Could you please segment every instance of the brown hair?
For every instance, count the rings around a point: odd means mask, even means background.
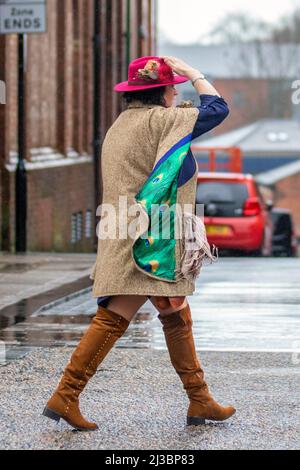
[[[157,104],[162,106],[166,106],[166,104],[163,96],[166,90],[166,86],[162,86],[158,87],[146,89],[136,91],[124,92],[123,94],[123,98],[127,104],[131,103],[133,101],[138,100],[145,104]]]

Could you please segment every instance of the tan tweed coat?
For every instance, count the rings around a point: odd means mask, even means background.
[[[115,207],[116,213],[120,217],[119,204],[119,196],[127,196],[129,205],[135,203],[135,197],[152,170],[155,164],[166,152],[173,145],[192,132],[199,113],[198,108],[180,108],[174,107],[166,108],[159,105],[146,105],[137,101],[130,104],[126,110],[122,112],[107,132],[102,147],[101,164],[103,183],[103,199],[102,204],[109,203]],[[193,293],[195,289],[194,283],[184,279],[177,281],[166,281],[155,278],[152,274],[142,271],[136,264],[132,256],[131,250],[133,242],[132,237],[111,239],[103,239],[98,237],[98,248],[97,257],[90,276],[93,281],[92,297],[126,294],[172,296],[185,296]],[[197,174],[197,164],[196,169],[192,178],[178,188],[177,197],[177,204],[190,204],[194,214]],[[181,253],[181,246],[179,238],[175,246],[176,268],[179,262]]]

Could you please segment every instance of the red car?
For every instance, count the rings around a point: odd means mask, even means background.
[[[212,172],[204,173],[198,173],[196,203],[199,204],[204,204],[204,221],[206,228],[208,241],[211,245],[214,244],[220,249],[241,250],[249,254],[254,254],[268,256],[272,254],[272,241],[273,225],[270,213],[270,209],[263,200],[253,176],[249,174]],[[198,216],[202,214],[197,211]]]

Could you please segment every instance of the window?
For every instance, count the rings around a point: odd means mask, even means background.
[[[71,242],[73,245],[76,241],[76,214],[72,214],[71,219]]]
[[[78,213],[73,213],[71,217],[71,243],[73,244],[77,242],[78,241],[82,240],[83,226],[83,217],[82,212],[76,212]]]
[[[77,214],[76,221],[76,229],[77,241],[79,241],[82,239],[82,235],[83,229],[82,231],[83,225],[83,217],[82,212],[78,212]]]
[[[91,238],[92,228],[92,214],[91,210],[87,210],[85,216],[85,237],[87,238]]]
[[[204,215],[215,216],[230,217],[239,216],[245,201],[248,197],[248,189],[246,184],[233,182],[204,181],[199,183],[197,187],[196,200],[197,204],[204,204]]]

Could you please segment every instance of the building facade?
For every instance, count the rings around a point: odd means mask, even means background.
[[[96,208],[101,201],[100,149],[106,132],[123,108],[120,95],[113,92],[113,84],[127,79],[127,64],[138,56],[156,54],[156,0],[47,0],[47,33],[29,34],[26,38],[25,105],[25,143],[27,186],[27,251],[93,251],[96,246],[95,234]],[[0,104],[0,251],[15,251],[15,174],[18,151],[18,36],[13,35],[0,35],[0,80],[6,84],[6,104]]]
[[[292,83],[299,77],[300,45],[262,43],[257,50],[256,43],[210,44],[211,45],[193,44],[180,45],[167,42],[163,42],[158,45],[159,54],[175,56],[180,58],[206,75],[227,102],[230,110],[230,116],[210,132],[213,137],[262,119],[291,119],[300,120],[299,105],[293,104],[291,97],[293,92]],[[179,94],[178,99],[191,100],[198,106],[199,99],[191,83],[187,82],[178,87]]]

